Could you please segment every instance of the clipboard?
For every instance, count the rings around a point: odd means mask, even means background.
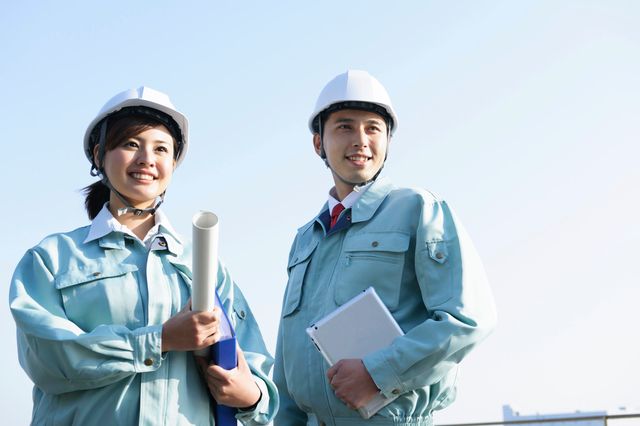
[[[394,339],[405,334],[375,291],[374,287],[370,287],[353,298],[325,317],[310,326],[306,331],[316,347],[331,366],[341,359],[357,358],[361,359],[373,352],[390,346]],[[368,419],[383,407],[394,400],[398,396],[387,398],[380,392],[376,397],[358,411],[363,418]]]
[[[216,303],[222,309],[221,322],[221,333],[223,338],[210,347],[210,362],[219,366],[227,370],[230,370],[237,367],[237,361],[236,334],[216,291]],[[215,423],[218,426],[237,426],[237,420],[235,416],[237,412],[236,408],[223,405],[214,401],[214,407],[213,407]]]

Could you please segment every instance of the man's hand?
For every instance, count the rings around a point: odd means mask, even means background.
[[[206,348],[216,343],[219,339],[219,329],[221,313],[220,309],[216,307],[211,311],[191,311],[191,300],[182,309],[182,310],[165,322],[162,328],[162,352],[173,351],[188,351]]]
[[[343,359],[334,364],[327,372],[327,376],[337,398],[344,402],[350,409],[357,409],[365,406],[368,402],[372,400],[379,391],[375,383],[366,369],[361,359]]]
[[[231,370],[226,370],[219,366],[214,364],[209,364],[205,358],[196,356],[196,360],[206,380],[210,393],[218,403],[228,406],[240,408],[250,407],[257,403],[261,396],[261,391],[254,379],[242,351],[237,347],[238,366]]]

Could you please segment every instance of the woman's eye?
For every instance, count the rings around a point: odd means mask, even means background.
[[[128,140],[128,141],[123,142],[122,146],[125,147],[137,148],[138,146],[137,142],[136,142],[132,140]]]
[[[165,146],[159,146],[155,149],[157,149],[157,151],[164,153],[168,153],[169,151],[169,149]]]

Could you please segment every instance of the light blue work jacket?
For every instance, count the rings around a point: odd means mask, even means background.
[[[34,425],[213,425],[211,398],[191,352],[161,352],[161,325],[186,304],[191,294],[191,248],[164,228],[148,250],[137,238],[114,231],[85,244],[89,226],[50,236],[25,254],[14,273],[10,291],[10,306],[16,322],[20,364],[34,383],[32,420]],[[237,414],[239,420],[248,425],[268,423],[277,409],[277,391],[268,376],[273,360],[267,351],[257,324],[246,301],[225,267],[219,263],[217,290],[237,333],[237,338],[263,396],[255,410]]]
[[[350,209],[344,210],[335,227],[328,232],[329,214],[326,204],[318,216],[299,229],[290,253],[288,265],[289,278],[284,298],[277,345],[274,378],[280,393],[280,409],[275,421],[276,426],[306,425],[308,417],[328,425],[431,425],[431,412],[449,405],[455,397],[455,379],[458,365],[465,355],[494,328],[496,318],[493,300],[482,265],[470,239],[447,204],[430,193],[419,189],[395,188],[383,178],[374,182]],[[372,285],[405,333],[385,349],[372,353],[364,358],[364,365],[383,394],[400,396],[366,421],[337,399],[326,378],[327,364],[306,334],[306,328],[364,290]]]

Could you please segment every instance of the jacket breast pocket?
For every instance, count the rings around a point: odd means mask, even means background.
[[[338,270],[335,288],[335,302],[340,306],[368,287],[373,286],[380,297],[390,310],[394,310],[398,305],[399,294],[406,253],[410,242],[410,236],[404,233],[396,232],[371,232],[348,236],[345,240]]]
[[[287,317],[296,311],[300,304],[302,296],[303,286],[305,276],[308,265],[311,260],[311,256],[317,245],[315,242],[314,244],[297,250],[292,254],[288,264],[288,281],[283,304],[282,317]]]
[[[85,331],[90,331],[103,324],[117,324],[127,326],[131,328],[145,325],[144,311],[141,298],[138,281],[135,273],[138,269],[136,265],[126,264],[104,265],[96,264],[86,268],[70,270],[57,276],[55,280],[56,289],[60,292],[62,300],[67,317]]]

